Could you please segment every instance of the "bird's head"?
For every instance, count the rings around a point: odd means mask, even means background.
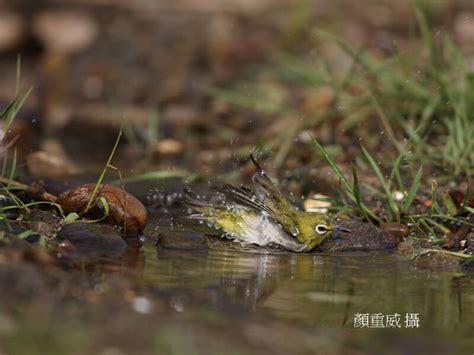
[[[347,229],[337,226],[334,220],[326,214],[305,212],[307,213],[302,213],[298,219],[299,233],[295,237],[301,242],[309,246],[309,250],[320,244],[325,239],[332,234],[333,230],[339,230],[345,232],[351,232]]]

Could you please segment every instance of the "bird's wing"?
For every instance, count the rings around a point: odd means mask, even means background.
[[[286,198],[284,196],[271,180],[267,173],[264,171],[252,155],[250,157],[254,165],[255,165],[256,171],[252,177],[252,181],[261,189],[264,191],[267,198],[270,199],[277,209],[283,209],[287,211],[297,211],[296,207]]]
[[[277,222],[291,235],[295,236],[299,233],[295,217],[298,211],[294,205],[283,196],[283,195],[273,183],[269,177],[252,156],[250,156],[256,168],[256,171],[252,178],[258,189],[252,189],[243,186],[239,188],[231,185],[226,185],[223,192],[238,203],[245,206],[255,209],[261,213],[264,212],[271,218]]]

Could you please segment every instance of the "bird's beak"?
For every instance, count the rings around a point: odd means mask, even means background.
[[[348,229],[343,227],[336,226],[332,229],[335,231],[338,231],[347,233],[351,233],[351,230]]]

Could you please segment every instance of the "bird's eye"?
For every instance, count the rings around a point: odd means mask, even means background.
[[[318,224],[317,226],[316,224],[315,230],[318,234],[322,234],[321,235],[326,233],[327,232],[327,228],[326,226],[322,224]]]

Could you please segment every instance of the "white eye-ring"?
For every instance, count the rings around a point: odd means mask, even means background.
[[[317,226],[316,224],[315,230],[318,234],[322,234],[321,235],[326,233],[327,231],[327,227],[323,224],[318,224]]]

